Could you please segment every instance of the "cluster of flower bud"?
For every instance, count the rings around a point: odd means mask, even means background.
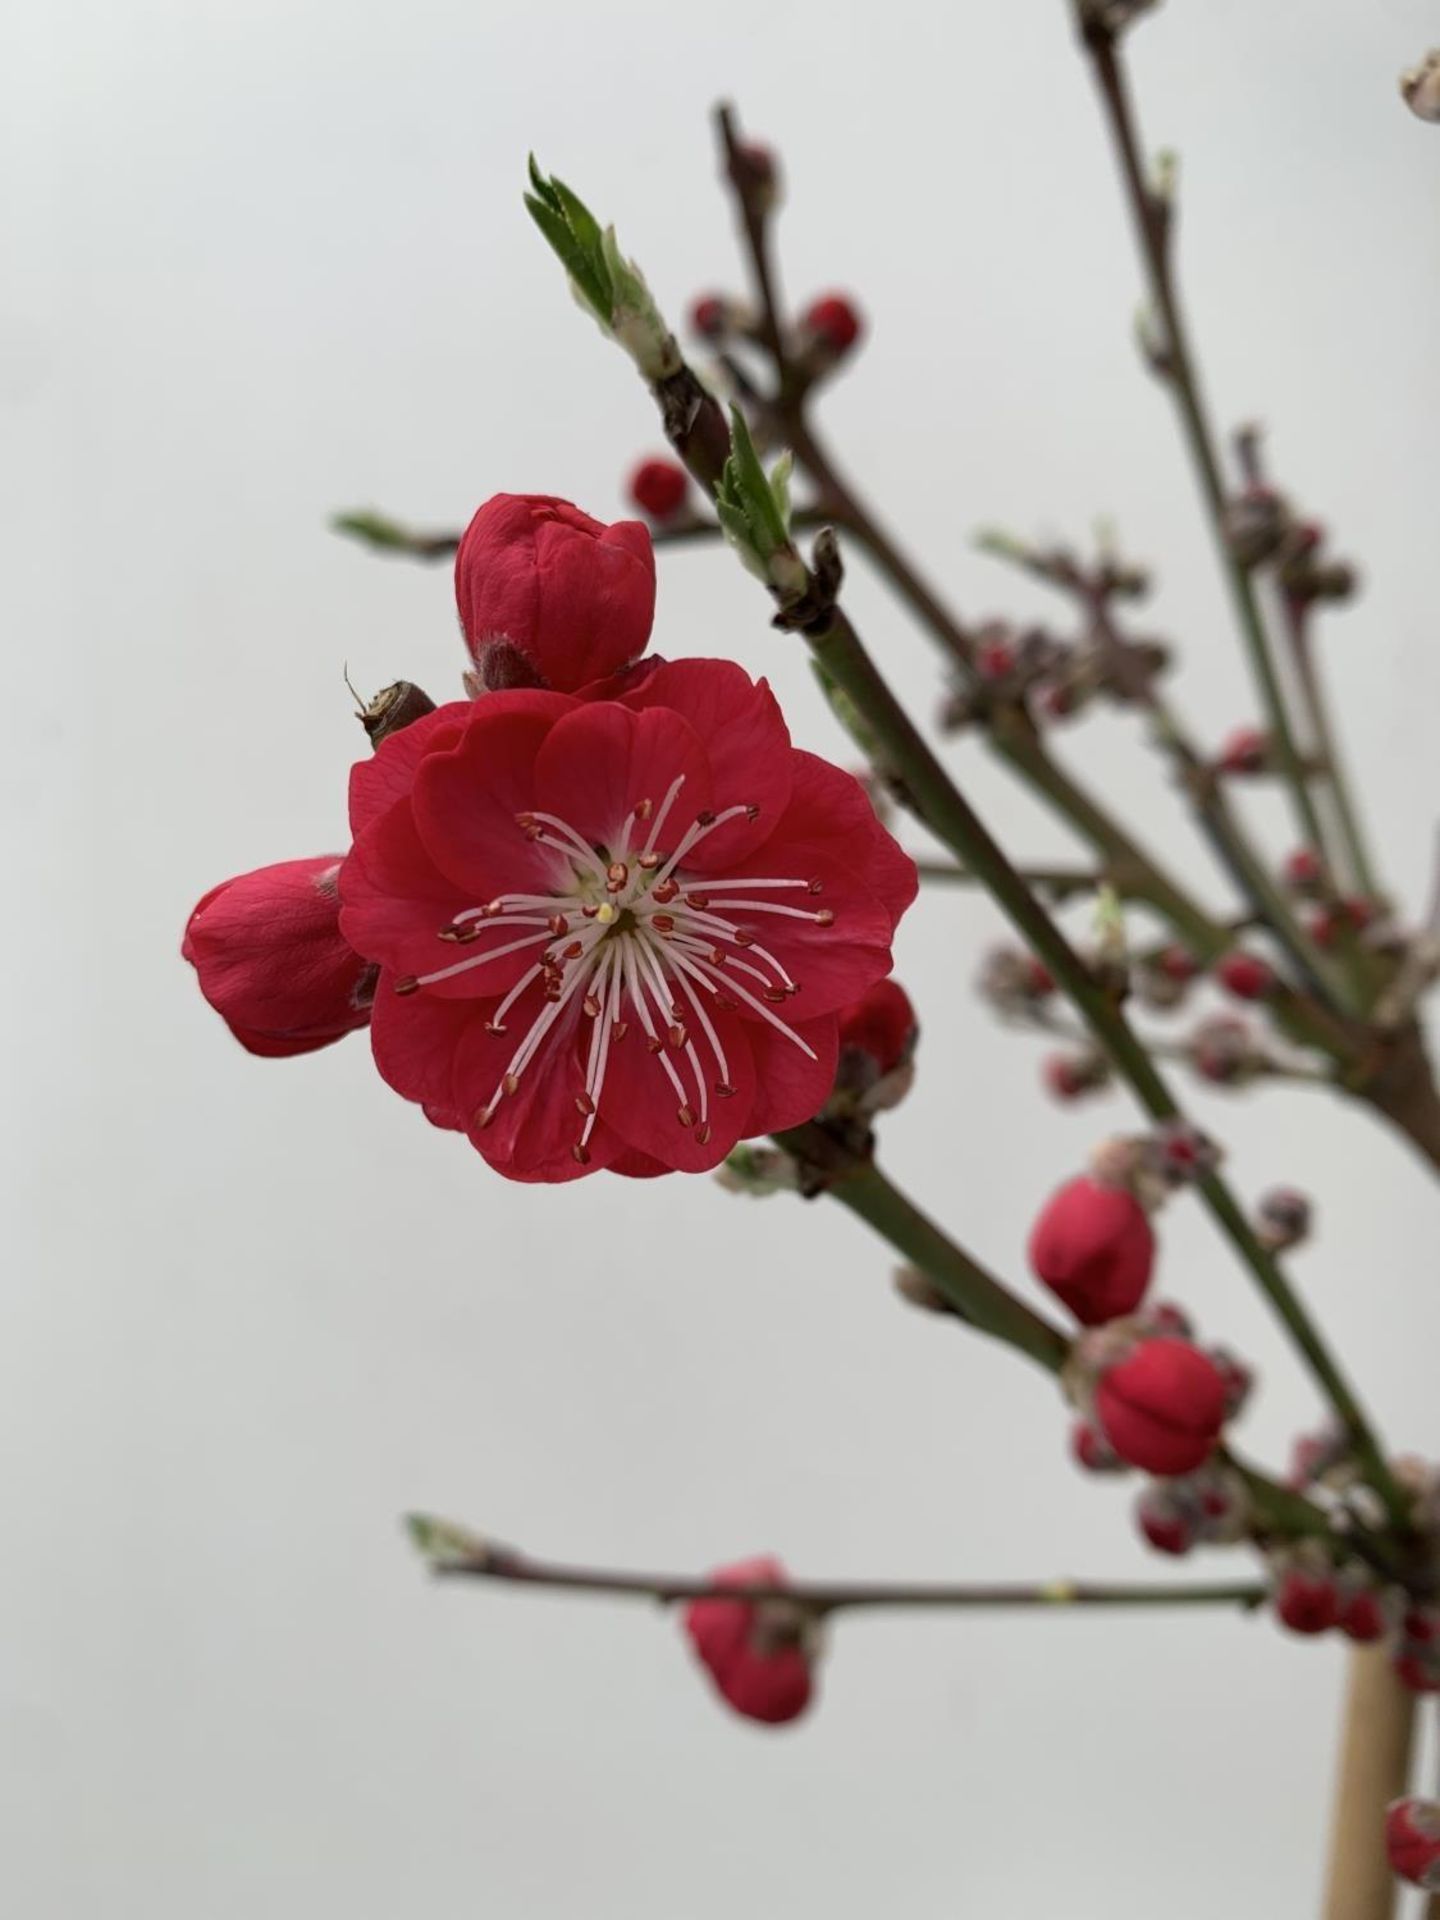
[[[1310,1637],[1337,1630],[1356,1643],[1369,1644],[1383,1639],[1395,1628],[1404,1604],[1398,1590],[1380,1585],[1364,1567],[1352,1562],[1338,1568],[1331,1554],[1318,1542],[1306,1541],[1271,1554],[1270,1563],[1273,1582],[1272,1604],[1277,1620],[1290,1631]]]

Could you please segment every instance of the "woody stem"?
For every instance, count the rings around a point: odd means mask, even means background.
[[[1165,1583],[1107,1584],[1058,1580],[1042,1584],[1018,1583],[791,1582],[781,1586],[758,1583],[720,1584],[707,1577],[582,1567],[535,1560],[506,1548],[484,1545],[472,1558],[437,1556],[431,1564],[436,1576],[485,1579],[572,1592],[647,1599],[664,1605],[706,1599],[750,1602],[781,1601],[819,1615],[845,1610],[892,1608],[935,1610],[1189,1607],[1220,1605],[1252,1610],[1265,1603],[1267,1587],[1255,1582],[1174,1585]]]

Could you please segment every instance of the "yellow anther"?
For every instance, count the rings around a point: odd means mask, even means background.
[[[612,904],[606,903],[599,906],[596,917],[601,924],[609,925],[617,918],[617,910]]]

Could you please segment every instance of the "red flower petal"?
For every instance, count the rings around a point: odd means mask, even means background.
[[[734,663],[709,660],[691,660],[664,664],[623,698],[629,707],[665,706],[683,714],[703,740],[710,764],[716,809],[738,804],[760,808],[755,821],[738,818],[715,830],[696,850],[695,871],[719,873],[771,836],[792,796],[794,754],[785,722],[767,681],[754,682]]]
[[[419,764],[427,753],[439,751],[456,741],[475,711],[471,701],[447,703],[385,739],[369,758],[356,762],[351,770],[349,788],[349,813],[352,836],[356,837],[375,819],[409,793]]]
[[[533,804],[535,759],[550,728],[577,705],[568,695],[525,690],[488,695],[474,705],[465,733],[446,750],[427,756],[416,774],[412,799],[417,828],[433,862],[468,893],[471,904],[481,904],[502,891],[541,891],[552,885],[557,871],[556,855],[529,840],[516,821]]]
[[[566,822],[587,844],[618,848],[626,819],[647,800],[658,814],[677,779],[683,783],[670,805],[659,844],[673,847],[698,814],[712,806],[710,765],[701,738],[686,720],[669,709],[650,709],[637,714],[622,704],[606,702],[579,706],[553,727],[539,750],[534,769],[535,807]]]

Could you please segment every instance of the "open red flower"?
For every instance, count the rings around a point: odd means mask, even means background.
[[[205,894],[189,916],[181,951],[196,969],[202,993],[246,1049],[258,1055],[285,1056],[318,1049],[369,1023],[377,969],[355,952],[340,934],[338,880],[342,856],[330,854],[275,864],[225,881]]]
[[[556,497],[499,494],[476,511],[456,554],[455,589],[461,624],[482,690],[537,686],[572,692],[612,675],[638,658],[648,643],[654,616],[655,568],[650,533],[638,520],[608,526]]]
[[[607,1166],[628,1174],[710,1170],[742,1139],[803,1122],[822,1108],[834,1080],[839,1012],[890,970],[893,928],[917,889],[914,865],[882,828],[857,780],[793,746],[769,688],[726,661],[664,664],[618,698],[581,701],[559,693],[522,689],[440,709],[384,743],[351,777],[353,850],[341,873],[342,930],[357,950],[383,966],[371,1038],[382,1076],[438,1124],[464,1130],[491,1165],[515,1179],[559,1181]]]
[[[768,1724],[782,1724],[799,1716],[810,1702],[813,1690],[812,1654],[807,1620],[785,1599],[766,1601],[712,1598],[692,1600],[685,1612],[685,1628],[698,1655],[710,1673],[721,1696],[741,1715]],[[759,1556],[722,1568],[712,1577],[715,1585],[783,1588],[788,1582],[784,1566],[773,1557]]]

